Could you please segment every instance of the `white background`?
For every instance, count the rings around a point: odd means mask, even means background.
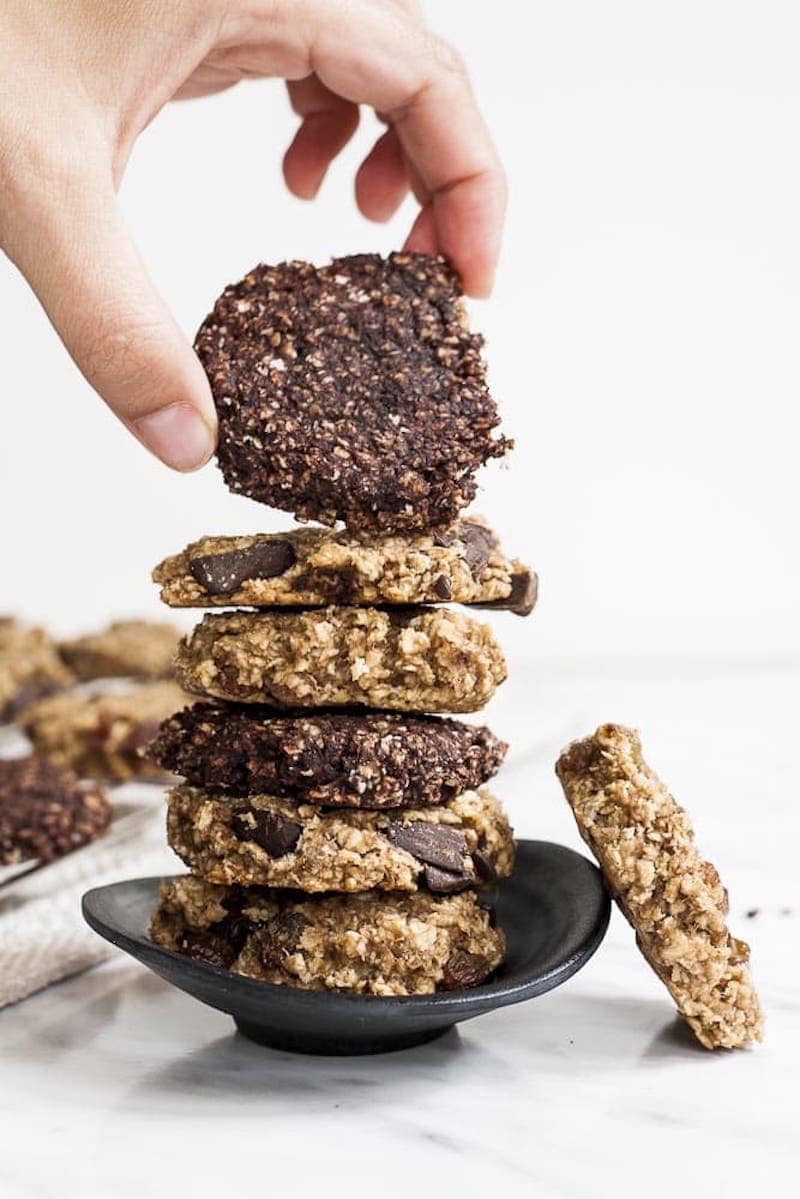
[[[798,139],[800,134],[799,8],[788,0],[739,3],[568,2],[483,4],[436,0],[428,6],[431,22],[464,52],[511,178],[511,206],[505,251],[494,298],[473,308],[475,326],[486,333],[493,386],[518,447],[507,468],[486,471],[479,507],[496,521],[509,548],[537,565],[543,584],[539,613],[526,624],[504,617],[502,634],[512,656],[573,662],[786,660],[798,651],[799,574],[796,547],[796,432],[800,272]],[[193,478],[171,475],[131,441],[79,377],[19,276],[7,263],[0,266],[3,353],[3,432],[0,448],[0,505],[3,549],[0,604],[67,632],[124,613],[160,611],[148,575],[153,562],[201,534],[278,527],[286,519],[227,492],[214,465]],[[408,208],[388,227],[371,226],[358,216],[351,198],[353,170],[375,131],[370,119],[334,168],[315,205],[295,201],[284,191],[278,164],[295,125],[279,82],[265,82],[165,111],[142,138],[123,185],[122,202],[152,272],[190,335],[222,287],[260,259],[312,258],[399,245],[412,216]]]

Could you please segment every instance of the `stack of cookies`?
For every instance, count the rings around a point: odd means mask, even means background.
[[[166,720],[149,751],[159,765],[185,778],[169,795],[168,837],[192,874],[166,885],[151,928],[157,943],[269,983],[390,995],[475,986],[499,965],[506,945],[480,890],[511,873],[514,855],[513,835],[501,804],[484,786],[497,770],[507,748],[487,728],[439,716],[475,712],[486,704],[507,672],[501,651],[488,625],[446,603],[530,612],[536,597],[536,576],[505,554],[487,524],[458,514],[474,494],[473,470],[508,444],[490,437],[498,418],[485,384],[479,340],[466,330],[455,277],[440,260],[419,256],[344,258],[321,270],[299,263],[258,270],[225,292],[197,338],[220,415],[220,464],[231,489],[324,523],[345,522],[345,529],[298,528],[284,534],[205,538],[157,566],[154,577],[168,606],[237,609],[208,613],[177,651],[176,674],[181,686],[207,700]]]

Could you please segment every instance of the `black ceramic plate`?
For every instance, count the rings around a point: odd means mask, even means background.
[[[107,940],[127,951],[167,981],[213,1007],[230,1014],[245,1037],[273,1047],[307,1053],[354,1054],[384,1052],[419,1044],[443,1033],[454,1024],[489,1011],[538,996],[562,984],[587,962],[605,935],[609,917],[609,899],[596,866],[578,854],[558,844],[524,840],[519,843],[514,876],[499,885],[496,896],[497,919],[508,940],[507,959],[488,983],[468,990],[429,995],[388,998],[297,990],[245,978],[158,947],[147,936],[150,915],[157,902],[158,878],[131,880],[93,889],[83,897],[83,913],[90,926]]]

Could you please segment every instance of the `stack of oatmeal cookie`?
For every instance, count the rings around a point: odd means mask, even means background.
[[[193,873],[166,886],[152,924],[153,939],[169,948],[271,983],[381,994],[409,994],[477,985],[499,965],[506,944],[479,892],[512,870],[515,843],[499,801],[485,788],[507,749],[487,728],[439,716],[475,712],[487,703],[507,671],[490,626],[450,604],[509,609],[525,616],[535,603],[536,575],[506,555],[487,524],[458,514],[473,495],[475,467],[508,446],[490,436],[498,418],[485,384],[479,340],[466,330],[454,274],[439,260],[418,256],[344,258],[321,270],[297,263],[258,270],[224,293],[197,338],[220,415],[220,463],[230,488],[320,522],[345,521],[345,529],[299,528],[284,534],[205,538],[160,564],[153,575],[170,606],[238,609],[209,613],[179,647],[175,671],[182,687],[208,700],[167,719],[150,751],[159,765],[186,778],[169,793],[168,841]]]

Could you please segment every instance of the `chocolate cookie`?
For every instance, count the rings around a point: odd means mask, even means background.
[[[520,615],[530,614],[536,599],[536,576],[525,565],[504,555],[492,530],[477,518],[461,520],[449,529],[403,536],[303,528],[280,534],[204,538],[161,563],[153,573],[153,580],[161,585],[161,600],[173,607],[245,606],[252,607],[310,607],[333,603],[349,605],[443,603],[448,601],[505,608]]]
[[[181,711],[164,723],[147,752],[157,763],[198,787],[222,789],[242,796],[262,793],[325,806],[373,809],[440,804],[487,781],[497,770],[508,748],[486,728],[438,718],[377,713],[354,714],[327,712],[282,717],[260,707],[203,704]]]
[[[14,721],[28,705],[69,685],[73,680],[73,676],[60,659],[53,642],[43,629],[26,626],[13,617],[0,618],[0,721]]]
[[[143,755],[143,751],[155,735],[161,722],[185,705],[189,698],[175,683],[164,681],[133,686],[125,692],[87,696],[75,689],[34,704],[24,713],[22,724],[36,751],[60,766],[74,769],[82,776],[124,781],[134,778],[154,781],[169,778],[169,774]]]
[[[730,935],[725,918],[728,908],[727,894],[714,867],[699,856],[688,816],[643,759],[639,737],[633,730],[606,723],[594,735],[570,745],[559,758],[557,771],[583,837],[597,858],[610,891],[634,929],[642,953],[669,990],[679,1010],[700,1042],[709,1048],[742,1046],[753,1040],[761,1040],[763,1017],[748,968],[749,946]]]
[[[30,756],[16,759],[0,759],[0,865],[7,866],[31,860],[50,861],[96,839],[109,824],[111,808],[101,787],[81,785],[75,774],[60,769],[45,759]]]
[[[151,680],[169,677],[172,672],[172,662],[181,633],[172,624],[139,620],[116,621],[103,631],[60,642],[58,649],[61,657],[79,680],[92,680],[110,677],[126,677]]]
[[[162,898],[151,920],[151,938],[162,947],[264,982],[310,990],[340,990],[383,996],[433,993],[438,990],[460,990],[480,984],[499,966],[505,954],[505,936],[493,923],[492,914],[469,893],[438,897],[425,892],[407,895],[376,893],[308,898],[266,889],[216,886],[185,876],[162,886]]]
[[[182,785],[170,791],[167,824],[169,844],[193,872],[209,882],[295,888],[305,892],[386,890],[415,891],[420,886],[442,894],[475,887],[510,874],[514,858],[513,834],[500,804],[486,790],[466,792],[445,804],[430,808],[404,809],[389,813],[351,809],[325,809],[267,795],[242,797]]]
[[[414,712],[472,712],[484,706],[507,673],[502,653],[488,626],[451,609],[330,607],[318,610],[207,614],[191,635],[181,642],[176,659],[176,677],[188,691],[214,698],[288,708],[359,706]]]
[[[422,530],[450,524],[475,495],[474,471],[489,458],[503,456],[512,443],[491,435],[500,420],[486,384],[481,338],[468,331],[457,277],[441,258],[395,253],[384,259],[377,255],[355,255],[318,268],[303,262],[257,267],[240,282],[227,288],[198,332],[195,347],[208,375],[219,418],[218,461],[230,490],[326,525],[342,520],[352,530]]]

